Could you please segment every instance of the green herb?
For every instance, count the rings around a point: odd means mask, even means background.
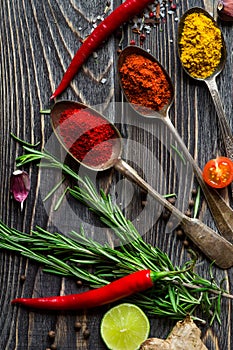
[[[182,161],[184,165],[186,165],[186,161],[183,155],[178,149],[176,146],[172,145],[170,147],[176,152]]]
[[[39,142],[35,143],[37,144],[32,144],[25,141],[19,138],[14,134],[11,132],[10,134],[12,137],[14,139],[22,145],[30,147],[36,147],[41,143]]]
[[[82,227],[79,233],[72,231],[68,237],[58,233],[51,233],[39,227],[32,231],[30,235],[8,227],[0,221],[0,247],[17,252],[26,257],[43,264],[45,271],[65,276],[70,276],[85,281],[92,287],[99,287],[106,284],[115,279],[135,271],[148,268],[154,271],[183,271],[178,276],[168,277],[158,281],[154,287],[146,292],[131,297],[130,301],[145,309],[149,314],[176,319],[183,319],[188,313],[194,315],[195,309],[200,308],[211,318],[211,323],[216,318],[220,323],[220,302],[222,296],[232,298],[233,297],[225,292],[222,287],[217,285],[211,275],[211,280],[209,281],[197,275],[193,269],[195,261],[189,261],[180,268],[173,265],[167,254],[145,242],[131,222],[125,218],[119,207],[111,201],[111,197],[102,191],[98,193],[91,181],[87,178],[82,179],[66,165],[61,163],[49,153],[23,147],[30,153],[19,157],[16,162],[21,165],[36,160],[43,160],[47,162],[39,165],[61,169],[65,175],[67,174],[79,182],[79,187],[69,188],[69,192],[72,196],[86,205],[93,211],[106,226],[110,228],[120,242],[119,248],[113,249],[110,242],[103,245],[86,236]],[[95,268],[93,272],[89,270],[90,265]]]
[[[198,214],[198,212],[200,205],[200,185],[197,190],[197,193],[194,205],[194,212],[193,217],[196,218]]]
[[[63,192],[59,199],[54,208],[54,211],[57,211],[59,209],[62,202],[66,194],[69,190],[68,186]]]
[[[40,114],[49,114],[47,115],[51,114],[51,109],[47,109],[45,110],[40,110]]]
[[[169,194],[163,195],[164,198],[170,198],[177,197],[176,194],[177,193],[173,193]]]
[[[65,178],[64,176],[51,190],[46,196],[43,200],[44,201],[48,200],[56,191],[62,184],[64,182]]]

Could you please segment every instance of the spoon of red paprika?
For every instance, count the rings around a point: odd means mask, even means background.
[[[191,165],[205,197],[219,231],[228,241],[233,242],[233,211],[227,204],[217,191],[209,187],[204,181],[202,176],[202,172],[188,150],[182,139],[168,116],[168,112],[174,97],[174,91],[172,82],[168,74],[161,64],[156,60],[154,56],[141,48],[136,46],[128,46],[120,54],[118,62],[118,70],[120,77],[120,83],[126,99],[138,115],[148,118],[157,118],[163,121],[167,126],[175,137],[186,159]],[[152,79],[156,80],[158,75],[160,79],[157,85]],[[141,71],[141,76],[136,77],[135,73]],[[145,87],[144,81],[151,83]],[[216,246],[213,240],[213,250]]]
[[[55,104],[51,111],[51,119],[55,134],[63,147],[73,158],[84,166],[95,171],[102,171],[107,169],[113,167],[120,172],[130,180],[137,184],[147,192],[178,219],[184,231],[187,235],[199,248],[206,256],[215,261],[216,265],[222,268],[230,268],[233,264],[233,245],[226,240],[217,233],[197,219],[189,218],[176,208],[139,176],[137,172],[121,158],[121,153],[122,149],[121,142],[121,136],[117,128],[113,125],[104,117],[95,110],[77,102],[67,101],[60,101]]]

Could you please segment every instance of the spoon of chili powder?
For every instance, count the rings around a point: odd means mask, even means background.
[[[183,230],[190,239],[194,241],[199,248],[205,254],[221,268],[228,268],[233,266],[233,245],[200,221],[196,219],[189,218],[175,207],[156,191],[130,166],[121,158],[122,145],[121,144],[121,136],[117,128],[95,110],[77,102],[67,101],[58,101],[51,110],[51,119],[55,134],[63,147],[74,159],[86,167],[95,171],[101,171],[113,167],[133,182],[137,184],[155,199],[178,219]],[[224,251],[224,256],[221,252]],[[107,145],[105,149],[105,142]]]
[[[233,211],[216,190],[212,189],[204,182],[201,170],[189,152],[185,144],[168,116],[168,112],[174,98],[174,89],[170,77],[162,65],[157,61],[155,57],[140,47],[136,46],[128,46],[120,53],[118,61],[118,70],[120,77],[120,83],[126,99],[139,116],[146,118],[156,118],[162,120],[166,125],[174,136],[179,146],[183,153],[184,158],[191,164],[195,175],[199,183],[220,233],[229,241],[233,243]]]
[[[95,168],[102,168],[102,164],[106,169],[106,164],[113,158],[115,154],[118,154],[119,144],[119,136],[116,130],[110,123],[87,108],[69,108],[63,111],[62,111],[58,120],[59,128],[59,135],[63,143],[73,157],[87,166]],[[53,112],[53,122],[54,120],[54,110]],[[117,152],[113,151],[117,148]]]

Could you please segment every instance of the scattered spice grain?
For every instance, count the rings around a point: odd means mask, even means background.
[[[52,345],[51,343],[51,350],[57,350],[57,346],[54,342]]]
[[[90,333],[89,329],[86,328],[83,333],[83,335],[84,339],[88,339],[90,337]]]
[[[189,247],[190,244],[188,240],[186,238],[183,242],[183,244],[186,248]]]
[[[77,321],[77,323],[76,321],[74,327],[76,331],[80,331],[82,327],[82,326],[81,322]]]
[[[77,280],[76,283],[78,287],[82,287],[83,283],[81,280]]]
[[[182,238],[184,235],[184,234],[183,230],[179,228],[179,229],[176,230],[176,233],[178,237]]]
[[[194,207],[195,203],[193,199],[190,199],[189,202],[189,207],[192,208]]]
[[[192,195],[195,197],[197,194],[197,190],[198,189],[194,188],[192,190]]]
[[[25,282],[26,278],[26,276],[25,275],[21,275],[20,278],[20,282],[23,283]]]
[[[48,335],[50,339],[54,339],[55,337],[55,331],[51,330],[48,332]]]
[[[184,67],[192,77],[197,78],[204,79],[212,75],[219,64],[221,59],[222,38],[220,29],[215,25],[214,21],[203,13],[195,12],[187,15],[184,21],[184,25],[179,42],[180,56],[181,61]]]
[[[135,105],[139,105],[144,108],[150,109],[154,111],[158,111],[168,104],[172,96],[172,91],[171,91],[169,82],[161,67],[160,67],[158,63],[152,61],[146,57],[136,54],[131,54],[127,56],[120,69],[121,81],[122,86],[127,97],[130,103]]]

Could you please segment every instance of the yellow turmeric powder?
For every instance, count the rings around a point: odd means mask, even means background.
[[[213,74],[221,59],[222,38],[220,30],[211,19],[206,16],[205,14],[197,12],[198,13],[192,13],[186,16],[183,29],[179,43],[180,53],[180,58],[183,65],[190,75],[196,78],[204,79]]]

